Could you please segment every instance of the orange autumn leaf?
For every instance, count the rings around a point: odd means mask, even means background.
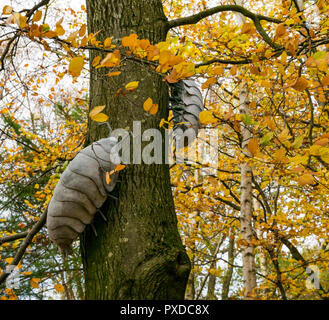
[[[126,36],[122,38],[122,45],[130,48],[130,50],[134,50],[135,46],[137,45],[137,41],[138,37],[137,34],[131,34],[128,36]]]
[[[121,73],[121,71],[116,71],[114,72],[109,72],[107,75],[108,77],[120,75]]]
[[[5,262],[9,264],[11,264],[14,258],[10,257],[7,258],[3,260],[5,261]]]
[[[93,60],[92,62],[92,66],[94,67],[98,65],[101,59],[101,57],[100,56],[96,56]]]
[[[6,4],[3,8],[2,14],[4,15],[8,15],[12,13],[13,12],[13,8],[11,6],[7,5]]]
[[[37,289],[39,286],[39,284],[38,283],[42,280],[39,278],[33,278],[30,280],[30,284],[32,287]]]
[[[286,27],[284,23],[281,23],[277,25],[275,32],[275,37],[278,38],[279,38],[286,34],[287,30],[286,32]]]
[[[300,176],[298,180],[298,183],[302,186],[308,185],[309,184],[313,184],[315,182],[314,177],[310,174],[305,174],[301,176]]]
[[[116,172],[123,170],[126,166],[122,164],[120,164],[116,166],[115,169]]]
[[[112,39],[109,37],[105,39],[104,44],[104,48],[107,49],[111,48],[112,43]]]
[[[329,144],[329,138],[324,138],[316,140],[314,144],[316,145],[320,145],[320,146],[324,147]]]
[[[293,85],[291,85],[292,88],[298,91],[303,91],[308,87],[309,83],[306,79],[306,78],[302,76],[298,78]]]
[[[54,288],[58,293],[61,293],[65,291],[64,286],[60,284],[56,284],[55,283]]]
[[[78,34],[81,38],[82,37],[85,35],[87,27],[86,24],[83,24],[79,30]]]
[[[213,77],[214,78],[209,78],[206,80],[207,81],[203,83],[201,87],[202,89],[206,89],[211,85],[217,83],[217,78]]]
[[[328,74],[322,78],[321,82],[323,86],[328,86],[329,84],[329,74]]]
[[[110,172],[106,172],[106,182],[108,185],[111,181],[111,178],[110,177],[111,173]]]
[[[36,11],[34,15],[33,16],[32,20],[33,22],[37,22],[41,20],[42,16],[42,11]]]
[[[148,113],[153,115],[157,113],[158,109],[158,104],[154,104],[151,98],[149,98],[144,102],[143,106],[144,110]]]
[[[118,66],[120,63],[121,59],[121,55],[119,50],[116,50],[112,53],[108,53],[105,58],[100,62],[101,66],[107,67],[111,67]]]
[[[247,147],[249,151],[253,157],[257,154],[259,150],[259,146],[258,141],[256,138],[253,138],[249,140]]]

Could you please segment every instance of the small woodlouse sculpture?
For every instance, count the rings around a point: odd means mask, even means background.
[[[95,214],[99,211],[102,215],[100,209],[116,184],[118,176],[118,172],[114,172],[111,176],[111,180],[109,184],[106,181],[106,172],[110,172],[114,170],[116,165],[120,163],[120,158],[115,147],[118,142],[115,137],[111,137],[101,139],[80,151],[70,163],[62,174],[51,199],[48,206],[47,221],[48,234],[51,240],[56,243],[60,250],[65,255],[70,254],[72,250],[71,247],[72,243],[85,228],[87,224],[91,224]],[[174,130],[175,138],[179,139],[181,135],[180,129],[184,131],[189,128],[193,129],[196,136],[200,127],[199,114],[203,109],[202,95],[195,82],[191,80],[183,80],[171,85],[170,107],[173,111],[174,117]]]
[[[115,172],[110,175],[111,180],[109,184],[106,181],[106,172],[111,172],[120,161],[119,156],[114,147],[118,143],[117,139],[113,137],[101,139],[80,151],[70,163],[63,173],[55,189],[48,206],[47,221],[48,234],[51,240],[59,247],[61,252],[65,255],[71,253],[71,244],[85,228],[86,225],[91,223],[96,213],[101,207],[116,184],[119,172]]]
[[[200,112],[204,109],[203,101],[201,92],[198,87],[195,81],[187,79],[188,80],[182,80],[170,85],[170,90],[171,92],[169,100],[170,104],[170,108],[173,112],[174,130],[173,130],[176,141],[182,138],[182,133],[187,129],[191,128],[194,130],[191,132],[186,131],[185,136],[189,138],[188,140],[189,144],[196,137],[201,126],[200,122],[199,117]]]

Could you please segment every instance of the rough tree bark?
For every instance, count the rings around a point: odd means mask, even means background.
[[[129,164],[120,174],[120,181],[114,191],[119,200],[108,199],[102,209],[108,220],[107,224],[97,214],[94,223],[98,236],[95,236],[89,226],[81,237],[81,250],[85,273],[86,299],[183,299],[190,268],[190,262],[180,239],[171,191],[168,164]],[[142,120],[142,132],[149,128],[159,128],[160,118],[166,118],[168,113],[168,92],[166,84],[159,75],[143,64],[129,60],[123,61],[120,68],[121,74],[115,77],[105,77],[108,70],[91,68],[90,91],[90,109],[98,105],[106,105],[105,113],[109,115],[109,120],[113,128],[133,129],[133,121]],[[87,0],[88,32],[95,33],[101,29],[97,39],[103,41],[108,37],[113,37],[112,42],[117,44],[122,37],[134,33],[155,43],[165,40],[167,31],[167,20],[163,12],[161,0]],[[86,145],[108,135],[108,130],[89,122]],[[140,81],[139,86],[135,91],[125,96],[116,97],[115,93],[129,81]],[[147,116],[142,107],[144,102],[150,96],[154,102],[159,104],[159,112],[154,116]],[[99,53],[91,52],[90,61]]]

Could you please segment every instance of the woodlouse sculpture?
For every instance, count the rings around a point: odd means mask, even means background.
[[[118,172],[112,173],[110,183],[106,183],[106,172],[113,172],[117,164],[121,161],[116,147],[118,140],[113,137],[108,137],[95,142],[78,153],[62,174],[51,199],[48,206],[47,221],[48,234],[51,240],[56,243],[60,250],[65,255],[70,254],[72,250],[72,243],[85,228],[87,224],[91,224],[94,217],[98,210],[102,215],[100,208],[113,190],[116,184],[118,176]],[[178,82],[170,85],[170,107],[173,111],[174,117],[174,131],[175,139],[181,138],[183,132],[187,129],[191,128],[194,130],[192,140],[196,136],[200,127],[199,114],[203,109],[202,95],[195,82],[191,80],[182,80]]]
[[[114,147],[117,143],[117,139],[113,137],[109,137],[97,141],[80,151],[70,163],[63,173],[54,191],[53,196],[48,205],[47,222],[48,234],[51,240],[58,245],[61,252],[65,255],[71,253],[71,244],[85,228],[86,225],[91,223],[96,213],[101,207],[116,184],[118,176],[118,172],[114,172],[110,177],[111,179],[110,183],[106,183],[106,172],[110,172],[115,169],[116,165],[120,162],[120,158]]]
[[[169,108],[173,111],[174,131],[173,129],[175,140],[182,138],[182,133],[189,128],[193,129],[194,133],[190,131],[185,133],[189,143],[196,137],[201,126],[200,122],[199,117],[200,112],[203,111],[204,107],[202,95],[195,81],[189,79],[185,80],[181,80],[176,83],[171,84],[170,87],[171,95],[170,93],[169,103],[170,101]],[[185,140],[184,143],[186,145]]]

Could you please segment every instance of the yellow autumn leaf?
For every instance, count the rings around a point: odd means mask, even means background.
[[[274,152],[273,157],[276,161],[280,162],[284,159],[286,152],[287,151],[283,148],[280,148],[280,149]]]
[[[207,110],[203,110],[205,111],[201,111],[199,115],[200,122],[204,124],[208,124],[211,123],[216,122],[216,120],[213,116],[212,112]]]
[[[64,286],[60,284],[56,284],[55,283],[54,288],[57,292],[61,293],[65,291]]]
[[[99,122],[105,122],[107,121],[109,117],[106,114],[102,113],[98,113],[98,114],[90,118],[94,121]]]
[[[70,62],[68,71],[70,72],[68,73],[75,77],[79,76],[83,67],[84,63],[84,57],[74,57]]]
[[[299,77],[291,87],[296,90],[299,91],[303,91],[308,87],[309,83],[306,79],[306,78],[302,76],[300,77]]]
[[[35,22],[37,22],[41,20],[42,16],[42,11],[36,11],[36,12],[33,16],[33,17],[32,21]]]
[[[291,146],[296,149],[297,149],[302,145],[304,137],[303,139],[303,136],[298,136],[294,141]]]
[[[139,81],[131,81],[133,82],[128,82],[130,83],[126,84],[125,89],[131,91],[135,90],[138,86],[139,85]]]
[[[305,174],[301,176],[300,176],[298,180],[298,183],[302,186],[308,185],[309,184],[313,184],[314,182],[314,177],[310,174]]]
[[[6,23],[11,24],[15,24],[13,23],[19,24],[19,21],[20,13],[14,12],[6,19]]]
[[[92,109],[89,114],[89,117],[93,118],[91,117],[93,117],[105,109],[105,105],[100,105],[102,106],[97,106]]]
[[[19,17],[18,24],[19,28],[23,29],[26,25],[27,23],[27,18],[26,16],[20,15]]]

